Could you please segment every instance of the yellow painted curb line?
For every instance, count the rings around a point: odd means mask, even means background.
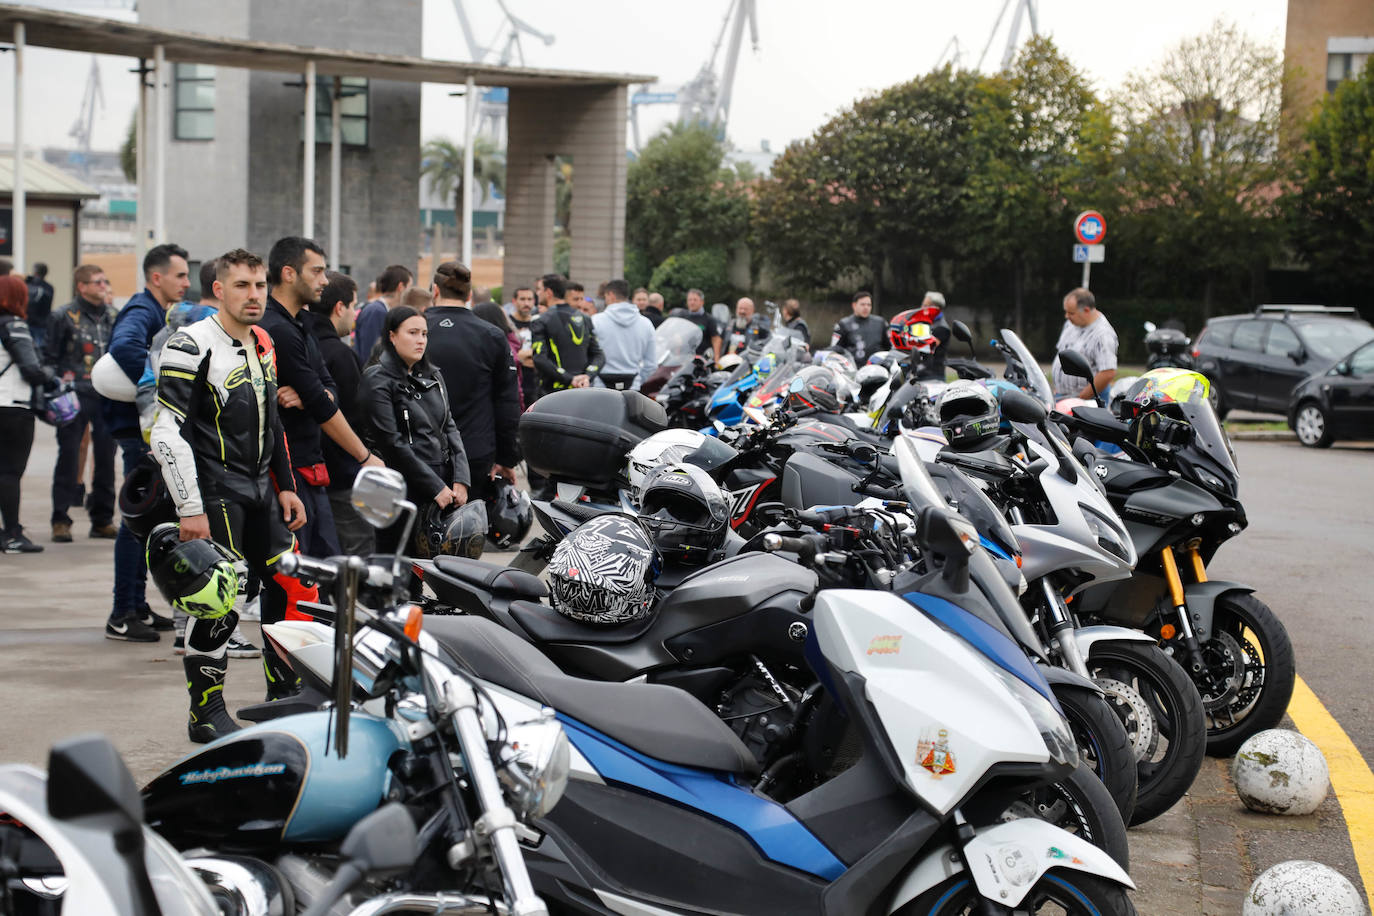
[[[1343,812],[1355,857],[1371,908],[1374,908],[1374,773],[1340,725],[1301,678],[1297,678],[1288,711],[1301,733],[1315,743],[1326,758],[1332,786]]]

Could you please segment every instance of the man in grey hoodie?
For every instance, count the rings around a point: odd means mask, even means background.
[[[657,356],[653,323],[629,300],[630,291],[627,282],[622,279],[613,279],[606,284],[604,293],[606,304],[604,311],[596,314],[593,319],[596,336],[604,353],[605,365],[600,374],[600,383],[617,390],[638,389],[655,367]]]

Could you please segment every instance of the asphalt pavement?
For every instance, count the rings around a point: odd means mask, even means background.
[[[0,556],[0,759],[43,765],[49,745],[63,737],[97,730],[112,738],[141,784],[193,749],[185,736],[186,698],[180,658],[172,654],[170,634],[150,646],[104,640],[112,579],[112,542],[86,538],[87,521],[77,510],[74,544],[52,544],[46,522],[50,507],[47,490],[56,451],[51,431],[41,426],[24,484],[23,516],[30,536],[48,549],[37,556]],[[1299,674],[1349,737],[1366,765],[1374,756],[1374,705],[1369,668],[1374,655],[1374,582],[1374,444],[1339,444],[1330,450],[1308,450],[1292,442],[1236,442],[1249,529],[1219,551],[1210,574],[1252,585],[1286,624],[1296,648]],[[1228,763],[1209,760],[1186,799],[1160,819],[1131,831],[1132,873],[1140,888],[1135,898],[1141,914],[1238,914],[1248,886],[1263,869],[1287,859],[1316,859],[1337,869],[1359,887],[1363,887],[1341,802],[1353,812],[1372,800],[1329,796],[1316,814],[1306,817],[1274,817],[1245,812],[1229,783]],[[264,683],[258,660],[231,660],[225,694],[230,710],[262,700]],[[155,607],[166,609],[150,582],[149,593]],[[257,626],[245,624],[245,635],[258,642]]]

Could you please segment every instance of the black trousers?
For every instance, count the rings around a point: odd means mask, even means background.
[[[115,505],[115,473],[116,441],[109,431],[102,414],[98,395],[82,393],[80,397],[81,411],[76,420],[57,430],[58,454],[52,484],[52,523],[73,523],[67,511],[78,500],[79,486],[77,475],[82,437],[88,423],[91,433],[91,455],[94,467],[89,518],[93,527],[112,523]]]
[[[29,409],[21,407],[2,407],[0,411],[0,520],[5,534],[17,534],[21,526],[19,513],[21,489],[20,483],[30,455],[34,438],[35,417]]]

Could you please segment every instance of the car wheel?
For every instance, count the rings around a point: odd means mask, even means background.
[[[1211,386],[1211,398],[1213,407],[1217,415],[1219,421],[1224,421],[1230,410],[1230,407],[1219,386],[1214,380]]]
[[[1293,428],[1300,443],[1305,446],[1315,448],[1326,448],[1332,444],[1333,438],[1329,413],[1316,401],[1308,401],[1299,405],[1295,412]]]

